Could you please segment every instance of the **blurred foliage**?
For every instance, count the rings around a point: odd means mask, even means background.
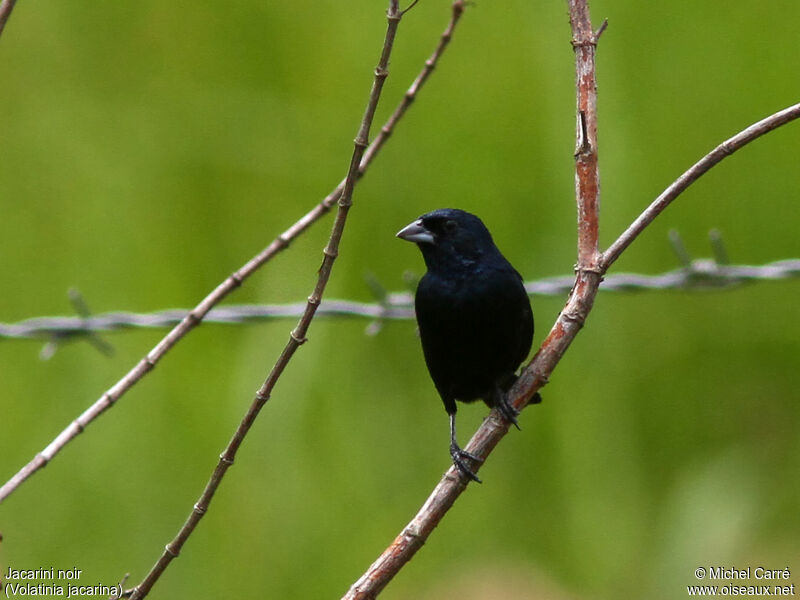
[[[0,282],[0,320],[69,312],[66,290],[76,285],[96,312],[191,306],[329,191],[344,175],[386,24],[382,2],[59,2],[19,3],[0,41]],[[470,487],[419,554],[383,594],[387,598],[482,598],[556,598],[683,597],[698,565],[789,567],[800,585],[800,442],[798,281],[756,284],[727,292],[600,295],[589,321],[544,391],[544,404],[527,411],[481,472],[485,485]],[[389,323],[377,337],[366,337],[361,321],[319,320],[281,380],[203,522],[150,597],[334,598],[343,593],[409,520],[448,464],[446,416],[425,371],[413,323]],[[360,183],[328,295],[368,300],[367,272],[391,289],[401,288],[403,270],[423,270],[417,250],[392,238],[399,228],[429,208],[456,206],[479,213],[525,278],[570,273],[574,260],[574,72],[565,2],[517,1],[470,5],[442,63],[365,179]],[[291,322],[240,327],[204,326],[189,335],[140,385],[0,506],[0,568],[81,567],[83,584],[114,583],[128,570],[138,582],[186,517],[235,426],[288,336]],[[610,19],[598,53],[601,179],[603,188],[602,241],[607,245],[673,178],[722,140],[800,97],[796,66],[797,0],[656,3],[593,1],[593,20]],[[676,266],[666,232],[676,227],[694,256],[708,255],[707,229],[721,229],[733,262],[754,263],[798,256],[798,124],[790,124],[729,158],[685,193],[625,254],[615,269],[653,273]],[[132,332],[107,336],[117,351],[109,360],[85,343],[65,345],[49,362],[40,362],[36,342],[0,342],[0,479],[6,480],[148,351],[161,333]],[[331,221],[318,224],[235,293],[234,302],[302,300],[310,293]],[[378,119],[386,117],[429,55],[449,17],[449,1],[421,2],[402,22]],[[539,343],[564,299],[534,298]],[[486,413],[475,404],[460,411],[462,441]]]

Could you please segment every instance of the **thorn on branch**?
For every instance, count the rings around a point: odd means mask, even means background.
[[[415,0],[405,9],[400,11],[400,17],[402,17],[413,8],[417,4],[419,0]]]
[[[578,155],[590,153],[591,147],[589,140],[587,121],[585,111],[581,110],[578,114],[578,137],[576,150],[574,155],[577,159]]]
[[[123,591],[123,587],[126,582],[130,576],[130,573],[126,573],[121,579],[118,583],[116,587],[118,591],[113,595],[109,597],[109,600],[118,600],[124,597],[127,597],[125,591]]]
[[[608,26],[608,19],[606,18],[601,25],[593,35],[594,42],[596,45],[601,36]]]

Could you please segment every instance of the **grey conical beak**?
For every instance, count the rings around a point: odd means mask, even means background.
[[[402,229],[396,234],[397,237],[410,242],[417,243],[434,243],[434,237],[432,233],[424,227],[421,219],[413,222]]]

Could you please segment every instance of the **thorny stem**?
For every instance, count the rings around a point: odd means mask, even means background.
[[[0,503],[33,474],[44,467],[71,441],[83,432],[85,428],[115,403],[132,387],[145,376],[174,345],[201,323],[209,311],[243,283],[246,279],[278,253],[288,248],[289,244],[330,211],[344,191],[344,178],[327,196],[279,236],[261,252],[224,280],[193,309],[143,358],[131,370],[70,424],[43,450],[39,453],[0,488]],[[402,100],[364,153],[357,172],[358,180],[362,177],[371,163],[378,154],[434,69],[450,41],[453,31],[463,12],[465,5],[465,0],[456,0],[453,5],[451,19],[435,50],[405,94]]]
[[[599,215],[599,176],[597,158],[597,90],[595,72],[595,56],[597,40],[603,28],[594,34],[590,20],[588,5],[584,2],[570,3],[569,14],[572,31],[572,44],[575,52],[576,72],[577,129],[575,159],[575,178],[578,224],[578,269],[595,269],[598,257]]]
[[[578,110],[587,126],[579,126],[576,156],[576,192],[578,207],[578,266],[575,284],[566,305],[540,350],[509,392],[509,399],[517,409],[522,409],[537,390],[542,386],[581,327],[591,307],[601,279],[596,269],[599,189],[596,152],[596,89],[594,77],[594,46],[596,41],[589,19],[587,0],[568,0],[576,58]],[[466,487],[468,482],[451,466],[413,519],[345,595],[344,600],[373,599],[415,554]],[[484,460],[508,430],[508,422],[493,410],[464,449]]]
[[[329,240],[323,252],[323,260],[314,289],[308,300],[305,312],[292,332],[286,345],[267,378],[257,392],[250,407],[224,451],[205,488],[186,521],[176,536],[166,547],[160,558],[142,582],[129,593],[131,600],[140,600],[145,597],[167,567],[178,554],[208,508],[215,492],[228,469],[234,462],[236,453],[261,409],[269,398],[276,383],[299,346],[306,341],[306,333],[319,305],[331,273],[346,222],[348,212],[352,204],[352,194],[362,156],[368,145],[369,132],[385,80],[388,75],[388,65],[398,25],[402,16],[399,7],[399,0],[390,0],[387,15],[388,24],[381,55],[375,74],[366,110],[354,142],[354,148]]]

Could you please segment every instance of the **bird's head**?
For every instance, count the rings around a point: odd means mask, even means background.
[[[422,252],[427,267],[434,270],[447,267],[455,263],[463,265],[478,262],[482,256],[497,251],[489,231],[478,217],[462,210],[449,208],[436,210],[423,215],[396,234],[401,239],[416,243]]]

